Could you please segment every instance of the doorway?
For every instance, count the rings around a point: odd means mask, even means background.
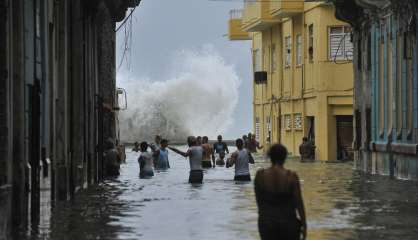
[[[337,136],[337,159],[340,160],[353,160],[353,150],[352,146],[353,138],[353,116],[336,116]]]

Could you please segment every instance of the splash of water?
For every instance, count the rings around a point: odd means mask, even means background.
[[[120,116],[121,140],[130,142],[144,140],[151,140],[157,134],[174,141],[184,141],[188,135],[206,135],[212,138],[224,132],[233,123],[233,113],[238,101],[238,91],[240,80],[233,66],[226,64],[223,58],[214,49],[206,49],[195,52],[191,51],[184,51],[178,54],[175,60],[176,69],[172,70],[174,77],[164,81],[153,81],[132,79],[126,78],[120,79],[119,85],[127,90],[128,98],[128,110],[122,111]]]

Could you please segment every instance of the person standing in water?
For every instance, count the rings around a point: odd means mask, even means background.
[[[197,139],[197,144],[199,147],[202,143],[202,137],[201,136],[197,136],[196,141]]]
[[[224,160],[226,153],[229,154],[229,150],[227,145],[224,141],[223,143],[222,135],[220,135],[216,138],[219,140],[215,143],[214,143],[213,147],[216,153],[219,157],[216,162],[217,165],[225,165],[225,160]]]
[[[169,150],[170,149],[176,153],[189,158],[190,170],[189,179],[189,183],[202,183],[203,181],[202,159],[203,155],[203,151],[202,147],[197,145],[197,141],[195,137],[191,136],[187,138],[187,140],[189,148],[186,152],[181,151],[173,147],[169,147]]]
[[[160,135],[156,135],[154,140],[154,144],[150,144],[149,146],[151,149],[153,153],[154,161],[154,165],[156,169],[158,165],[159,156],[155,154],[160,148],[161,146],[161,139],[162,139]]]
[[[297,174],[284,168],[284,164],[287,156],[287,150],[282,144],[274,144],[269,150],[267,154],[271,161],[272,165],[266,169],[260,169],[257,173],[254,182],[255,192],[259,215],[258,222],[259,233],[262,240],[282,239],[291,240],[295,240],[306,239],[307,231],[306,219],[304,205],[300,186],[300,182]]]
[[[106,176],[110,177],[114,177],[119,176],[120,172],[121,157],[115,146],[114,142],[112,138],[108,138],[105,142],[106,149],[104,153],[104,162],[105,172]]]
[[[247,149],[252,153],[257,153],[257,149],[259,149],[259,150],[263,148],[263,146],[260,146],[259,142],[256,139],[256,135],[254,134],[249,134],[248,144]]]
[[[166,139],[162,139],[160,143],[161,144],[159,149],[155,151],[154,150],[153,157],[157,159],[156,164],[156,168],[161,170],[165,170],[169,168],[170,168],[170,166],[168,158],[168,152],[167,148],[168,144],[168,140]]]
[[[134,143],[134,148],[132,150],[133,152],[137,152],[140,151],[140,144],[137,142]]]
[[[146,142],[141,142],[140,147],[140,151],[141,153],[138,159],[138,161],[140,169],[140,178],[149,178],[153,176],[154,176],[153,165],[153,157],[151,153],[147,151],[148,147],[148,143]]]
[[[248,150],[244,148],[244,144],[242,139],[237,139],[236,142],[237,151],[234,152],[228,160],[226,166],[227,168],[231,167],[235,165],[235,175],[234,180],[237,181],[251,181],[251,178],[249,168],[249,163],[254,164],[254,160],[251,154]]]
[[[215,159],[214,152],[212,146],[207,142],[209,141],[207,136],[204,136],[202,139],[202,144],[201,146],[203,150],[202,168],[208,168],[215,167]]]

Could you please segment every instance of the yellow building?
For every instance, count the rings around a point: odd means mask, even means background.
[[[299,0],[275,1],[259,1],[249,0],[244,2],[244,8],[241,15],[237,10],[231,11],[230,27],[229,36],[230,40],[241,40],[252,39],[253,63],[254,76],[253,87],[254,121],[254,131],[258,140],[266,149],[271,143],[280,142],[287,146],[290,153],[295,156],[299,155],[299,147],[303,137],[309,137],[316,145],[315,158],[319,160],[334,160],[351,156],[352,133],[353,119],[353,68],[352,64],[353,48],[351,41],[351,30],[347,24],[338,20],[334,16],[335,10],[333,6],[324,2],[307,3]]]

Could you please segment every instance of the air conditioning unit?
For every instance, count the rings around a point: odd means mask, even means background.
[[[267,72],[265,71],[258,71],[254,73],[254,80],[256,84],[267,84]]]

